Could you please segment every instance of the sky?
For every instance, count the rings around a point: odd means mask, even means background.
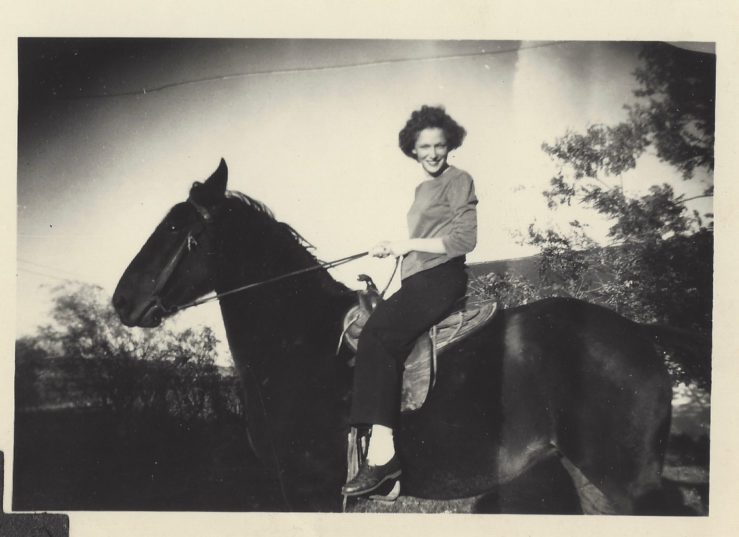
[[[557,168],[540,147],[571,130],[582,131],[590,124],[613,123],[625,118],[624,103],[632,103],[639,43],[598,42],[228,39],[217,40],[169,39],[27,39],[19,43],[18,218],[17,335],[26,335],[48,321],[49,290],[66,278],[98,284],[111,294],[122,272],[168,209],[186,198],[191,182],[207,178],[223,156],[229,165],[229,187],[259,199],[316,246],[319,259],[332,260],[368,250],[376,241],[407,237],[405,215],[417,183],[423,179],[419,165],[397,149],[397,134],[411,113],[423,104],[442,105],[469,132],[463,146],[451,154],[450,162],[473,175],[478,196],[478,245],[468,262],[515,258],[536,253],[515,239],[531,223],[557,225],[576,217],[589,224],[594,235],[602,237],[607,227],[588,210],[548,211],[542,193]],[[700,181],[683,182],[670,167],[649,156],[622,178],[626,190],[637,194],[656,182],[672,182],[679,191],[700,192]],[[393,261],[368,258],[333,270],[334,277],[357,289],[356,275],[365,271],[383,286],[392,273]],[[175,326],[210,325],[225,343],[218,305],[214,303],[180,313]],[[699,210],[711,211],[710,202],[703,200]]]

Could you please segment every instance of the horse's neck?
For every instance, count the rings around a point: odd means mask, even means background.
[[[256,287],[221,299],[221,308],[234,363],[242,379],[249,422],[249,434],[257,454],[271,465],[277,459],[287,466],[300,468],[310,459],[312,468],[324,467],[323,476],[342,470],[334,455],[340,453],[344,435],[336,426],[343,422],[344,402],[349,386],[347,367],[334,356],[341,329],[341,316],[355,299],[353,292],[331,278],[326,269],[320,269]],[[217,283],[224,288],[262,281],[315,265],[316,261],[305,249],[294,235],[280,228],[277,233],[265,233],[266,247],[256,249],[243,236],[255,230],[237,229],[220,257],[222,280]]]
[[[347,288],[333,279],[324,268],[296,275],[280,281],[257,286],[222,300],[220,305],[233,354],[249,352],[251,361],[284,359],[302,348],[309,347],[312,355],[329,347],[329,342],[338,341],[341,312],[353,301],[353,295]],[[220,257],[221,266],[218,287],[219,292],[256,282],[263,281],[314,266],[317,262],[296,237],[281,224],[273,221],[269,224],[276,227],[264,233],[266,244],[257,250],[244,238],[252,229],[230,229]]]

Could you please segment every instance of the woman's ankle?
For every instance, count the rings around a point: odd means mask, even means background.
[[[383,465],[390,461],[395,454],[393,435],[393,430],[388,427],[380,425],[373,425],[372,432],[369,443],[367,458],[368,463],[375,466]]]

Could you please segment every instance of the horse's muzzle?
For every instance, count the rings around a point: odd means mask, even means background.
[[[142,303],[136,307],[132,307],[121,293],[115,293],[113,299],[113,305],[119,318],[124,325],[131,327],[138,327],[151,328],[159,326],[166,313],[158,297],[152,297],[147,301]]]

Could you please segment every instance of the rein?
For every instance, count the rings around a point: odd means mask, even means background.
[[[186,309],[204,304],[230,295],[306,273],[316,270],[333,268],[368,255],[368,251],[327,262],[320,262],[313,266],[297,270],[265,280],[245,285],[219,293],[197,299],[181,305],[175,305],[168,308],[163,306],[158,294],[168,282],[178,264],[186,252],[197,246],[195,234],[191,231],[162,271],[156,281],[153,294],[159,306],[164,311],[171,314]],[[203,220],[203,227],[198,234],[204,230],[213,223],[213,215],[206,207],[189,197],[187,201],[193,206]]]
[[[201,298],[181,305],[171,307],[167,311],[172,313],[193,307],[253,288],[279,281],[298,275],[321,269],[326,269],[333,268],[368,255],[370,253],[366,251],[361,253],[356,254],[328,262],[322,262],[316,265],[294,271],[262,281],[252,283],[219,293]]]

